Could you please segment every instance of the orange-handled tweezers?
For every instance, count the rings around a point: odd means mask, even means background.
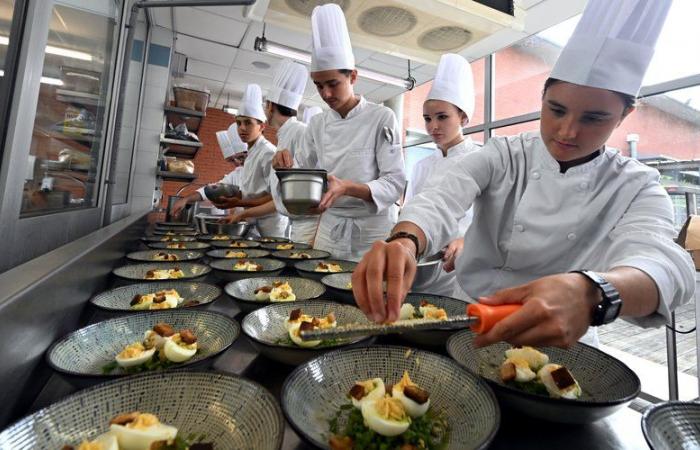
[[[400,320],[390,324],[360,323],[352,323],[330,328],[307,330],[299,332],[302,340],[317,340],[350,338],[359,336],[378,335],[430,330],[445,330],[462,328],[468,325],[474,333],[482,334],[488,331],[498,322],[518,310],[523,305],[517,304],[511,304],[495,306],[480,304],[468,304],[467,309],[467,314],[451,316],[444,320],[422,319]]]

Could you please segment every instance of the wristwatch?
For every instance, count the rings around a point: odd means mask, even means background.
[[[395,233],[384,241],[388,243],[394,240],[404,238],[411,240],[414,243],[416,250],[415,258],[417,262],[420,257],[419,244],[419,240],[417,236],[413,234],[404,231],[400,231]]]
[[[622,305],[622,300],[619,293],[615,287],[604,279],[602,276],[595,272],[586,270],[571,271],[583,275],[593,282],[601,292],[602,296],[602,301],[596,305],[593,313],[592,326],[599,326],[613,322],[619,316]]]

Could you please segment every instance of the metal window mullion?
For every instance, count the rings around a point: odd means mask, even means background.
[[[485,74],[484,78],[485,82],[484,95],[484,142],[488,141],[492,135],[492,124],[495,112],[495,99],[496,95],[495,90],[495,62],[496,54],[492,53],[486,57],[485,66]]]
[[[638,97],[643,98],[662,94],[668,92],[684,89],[700,85],[700,74],[697,74],[652,85],[646,86],[641,89]]]

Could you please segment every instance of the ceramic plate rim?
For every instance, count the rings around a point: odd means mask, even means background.
[[[109,308],[105,306],[94,303],[94,299],[98,298],[99,296],[108,294],[115,291],[129,289],[138,284],[151,284],[151,280],[149,280],[145,283],[138,283],[115,287],[98,293],[94,295],[89,299],[89,303],[100,310],[114,312],[126,312],[130,314],[142,312],[152,312],[158,310],[139,310],[127,309]],[[191,308],[196,308],[212,304],[222,297],[223,292],[221,288],[215,284],[203,282],[191,281],[167,280],[157,280],[162,282],[166,282],[170,281],[174,284],[189,284],[206,285],[214,288],[218,293],[214,299],[208,302],[188,307],[184,307],[170,308],[170,310],[188,310]]]

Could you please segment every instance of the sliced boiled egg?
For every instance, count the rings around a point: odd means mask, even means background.
[[[108,432],[98,436],[95,440],[89,441],[85,441],[80,444],[77,448],[77,450],[119,450],[118,443],[115,434]]]
[[[296,323],[292,323],[289,325],[288,332],[291,340],[297,345],[304,348],[310,348],[315,347],[321,344],[322,340],[302,340],[300,335],[301,327],[301,323],[310,323],[308,322],[298,322]]]
[[[406,431],[410,425],[411,421],[404,408],[402,402],[395,398],[390,397],[387,397],[376,400],[372,400],[364,401],[361,406],[361,410],[364,421],[367,426],[374,431],[384,436],[390,437],[399,435]]]
[[[505,351],[506,359],[520,359],[526,361],[531,369],[537,371],[542,367],[549,363],[549,356],[529,346],[524,346],[509,349]]]
[[[405,303],[401,305],[399,316],[399,320],[409,320],[414,318],[415,316],[415,306],[409,303]]]
[[[153,302],[155,296],[152,294],[137,295],[130,301],[130,306],[132,310],[146,310],[150,308]]]
[[[144,346],[147,348],[151,348],[162,349],[167,339],[167,338],[160,335],[152,330],[147,330],[144,334]]]
[[[171,361],[178,363],[183,362],[193,357],[197,350],[197,343],[196,341],[190,344],[183,341],[180,333],[177,333],[167,339],[166,340],[163,349],[166,358]]]
[[[156,350],[155,348],[146,349],[140,341],[126,346],[115,358],[118,365],[125,368],[140,365],[151,359]]]
[[[392,387],[392,396],[401,402],[404,408],[410,417],[415,418],[421,417],[428,411],[430,404],[430,399],[427,392],[416,385],[410,378],[407,371],[404,371],[402,379]]]
[[[578,383],[570,372],[564,367],[557,364],[547,364],[538,371],[537,375],[539,379],[544,385],[550,396],[554,398],[577,399],[581,396],[582,392]]]
[[[270,293],[270,301],[276,302],[291,301],[296,301],[296,296],[293,292],[291,287],[288,283],[284,283],[280,285],[273,288]]]
[[[349,394],[353,404],[357,408],[361,408],[362,402],[369,401],[380,399],[384,397],[386,393],[384,382],[381,378],[370,379],[356,382]]]
[[[177,428],[160,423],[157,417],[151,414],[139,414],[136,420],[125,425],[114,424],[110,425],[110,432],[116,437],[120,450],[150,450],[152,442],[175,439],[177,432]]]

